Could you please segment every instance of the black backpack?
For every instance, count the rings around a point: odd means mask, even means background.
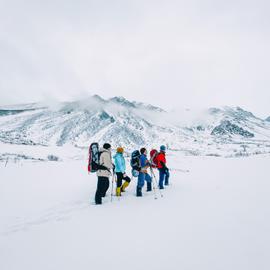
[[[141,154],[140,154],[139,150],[134,150],[136,151],[132,152],[130,163],[131,166],[133,170],[135,170],[140,171],[141,169],[140,158]]]
[[[110,173],[110,170],[106,167],[105,166],[100,164],[100,157],[103,152],[99,151],[99,144],[97,143],[92,143],[89,148],[89,153],[88,168],[88,172],[94,173],[98,171],[99,170],[108,170]]]

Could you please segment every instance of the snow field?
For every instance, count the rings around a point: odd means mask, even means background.
[[[139,198],[134,197],[136,184],[135,180],[119,200],[115,196],[110,203],[110,189],[102,206],[91,205],[96,187],[96,175],[86,175],[86,161],[45,162],[36,163],[10,164],[6,167],[0,164],[0,269],[5,270],[25,269],[29,270],[90,269],[174,269],[227,270],[252,269],[268,270],[270,266],[269,258],[270,238],[270,182],[269,156],[261,156],[237,159],[229,159],[209,157],[184,157],[174,153],[168,157],[171,169],[171,186],[164,190],[164,197],[154,200],[153,193],[144,193],[145,197]]]

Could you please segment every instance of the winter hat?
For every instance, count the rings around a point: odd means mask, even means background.
[[[160,147],[160,151],[165,152],[166,151],[166,147],[163,145],[161,146]]]
[[[141,154],[144,154],[146,152],[146,148],[141,148],[140,151]]]
[[[111,145],[109,143],[105,143],[103,146],[104,149],[108,149],[107,150],[111,148]]]
[[[122,147],[118,147],[117,149],[117,153],[123,153],[124,152],[124,148]]]

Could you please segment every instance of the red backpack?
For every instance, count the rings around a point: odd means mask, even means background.
[[[154,168],[158,168],[158,156],[159,152],[155,149],[154,149],[150,151],[150,163],[153,165],[150,165]]]

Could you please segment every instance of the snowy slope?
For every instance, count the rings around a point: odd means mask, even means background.
[[[120,270],[124,269],[171,270],[187,269],[192,270],[252,270],[256,269],[265,270],[270,269],[269,256],[270,199],[269,194],[270,184],[269,156],[259,156],[242,159],[233,158],[229,159],[209,157],[183,157],[172,151],[167,159],[172,170],[171,186],[165,190],[163,199],[154,200],[153,192],[141,198],[134,197],[136,183],[134,181],[119,202],[115,197],[112,204],[108,195],[101,207],[90,205],[94,195],[96,184],[96,175],[86,175],[85,162],[79,161],[56,163],[17,164],[10,164],[6,167],[0,166],[0,270],[57,270],[61,269],[70,270],[79,269]]]
[[[138,113],[148,111],[158,113],[163,111],[155,107],[151,107],[147,105],[131,103],[121,98],[116,98],[106,101],[97,96],[84,100],[76,102],[58,104],[58,108],[54,109],[47,107],[39,109],[38,104],[36,110],[26,111],[15,114],[0,117],[0,141],[7,143],[46,145],[56,145],[61,146],[65,144],[70,143],[82,146],[88,145],[90,140],[115,141],[124,144],[137,145],[146,143],[146,140],[150,141],[154,138],[158,128],[154,126]]]
[[[156,147],[161,144],[165,144],[171,149],[193,155],[233,156],[266,153],[270,153],[270,122],[259,118],[248,112],[238,107],[212,108],[202,113],[199,117],[192,119],[187,123],[183,124],[184,115],[165,111],[160,108],[151,105],[129,101],[122,97],[116,97],[106,100],[98,96],[93,96],[86,99],[72,102],[61,103],[50,106],[43,104],[29,104],[0,108],[0,142],[9,145],[13,144],[46,147],[64,146],[71,145],[84,148],[92,141],[109,142],[114,146],[123,145],[130,151],[141,146]]]

